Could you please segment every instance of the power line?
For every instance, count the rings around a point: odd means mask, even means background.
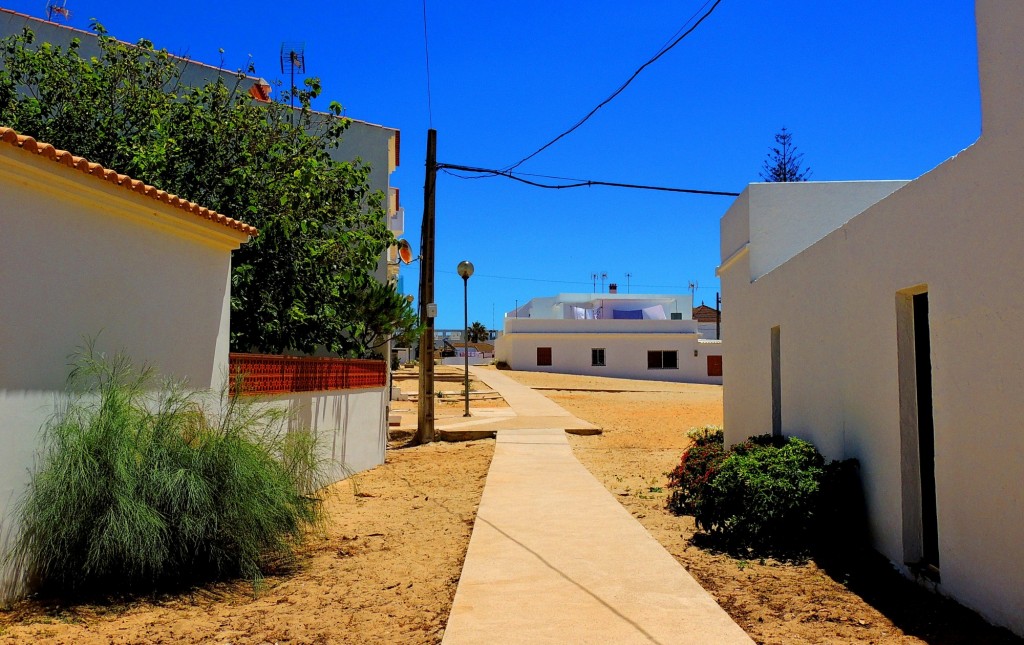
[[[715,10],[722,0],[715,0],[713,5],[688,29],[680,35],[673,41],[665,46],[655,55],[637,69],[622,85],[575,124],[535,151],[503,170],[509,171],[516,168],[580,127],[587,121],[599,110],[615,98],[647,67],[655,62],[693,32]],[[692,16],[687,22],[693,19]],[[705,5],[712,0],[708,0]]]
[[[582,281],[560,280],[493,275],[474,273],[474,278],[483,278],[499,280],[520,281],[554,284],[562,284],[592,286],[592,281]],[[656,289],[680,289],[680,292],[690,290],[690,286],[684,287],[679,285],[631,284],[632,287],[638,287]],[[719,289],[715,287],[698,287],[694,290],[715,292]],[[453,275],[457,275],[457,272],[444,270],[437,273]]]
[[[548,189],[564,189],[599,186],[693,194],[736,197],[741,193],[733,192],[683,188],[613,182],[599,180],[575,179],[565,179],[573,183],[559,184],[547,184],[524,178],[525,173],[514,173],[510,170],[500,170],[441,163],[437,165],[437,169],[445,172],[450,175],[465,179],[474,178],[453,172],[453,170],[476,173],[480,176],[499,176],[514,180],[531,186]]]
[[[427,11],[426,0],[422,0],[423,14],[424,42],[427,90],[428,116],[429,127],[433,129],[432,116],[431,78],[430,71],[427,22]]]

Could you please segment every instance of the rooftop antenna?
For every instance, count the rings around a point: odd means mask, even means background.
[[[630,293],[630,285],[631,273],[628,272],[624,275],[627,279],[627,294]]]
[[[296,92],[295,77],[296,72],[302,74],[306,72],[305,58],[304,53],[304,42],[292,43],[282,42],[280,52],[280,62],[282,74],[287,73],[290,75],[290,89],[291,107],[294,111],[295,105],[295,96]],[[292,115],[292,121],[294,124],[294,112]]]
[[[591,274],[592,284],[592,293],[597,293],[596,286],[596,282],[598,277],[598,273],[593,273]]]
[[[605,291],[605,281],[607,280],[608,276],[607,272],[602,272],[601,275],[601,281],[602,287],[601,292],[604,293]]]
[[[67,21],[71,18],[71,13],[69,9],[67,9],[66,4],[67,0],[48,0],[46,6],[46,12],[47,20],[52,22],[54,20],[54,16],[58,16]]]
[[[695,292],[698,288],[698,283],[695,279],[694,281],[690,281],[688,287],[691,292],[691,307],[693,301],[695,297]]]

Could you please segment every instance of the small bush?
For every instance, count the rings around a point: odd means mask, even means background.
[[[173,384],[154,390],[151,370],[136,371],[123,355],[107,362],[89,350],[80,358],[69,380],[69,397],[45,428],[43,453],[19,509],[22,532],[11,556],[27,563],[27,573],[44,594],[67,595],[153,591],[215,579],[242,577],[258,579],[268,558],[290,557],[293,540],[320,517],[319,500],[311,494],[322,484],[314,436],[286,431],[282,413],[235,399],[224,399],[219,416],[209,414],[196,395]]]
[[[670,473],[667,486],[670,490],[666,507],[674,514],[693,514],[697,501],[708,482],[713,478],[726,455],[724,444],[724,435],[722,429],[714,426],[707,427],[691,429],[687,434],[694,444],[683,453],[680,464]]]
[[[763,435],[734,446],[694,501],[694,515],[697,526],[732,545],[740,545],[760,551],[801,551],[807,546],[819,501],[821,483],[824,471],[824,459],[812,444],[794,437],[775,437]]]

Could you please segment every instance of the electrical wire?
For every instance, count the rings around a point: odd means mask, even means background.
[[[427,11],[426,0],[422,0],[423,14],[424,42],[426,75],[428,115],[428,122],[431,129],[433,128],[432,115],[431,77],[430,72],[429,50],[428,41],[427,18]]]
[[[508,276],[493,275],[474,273],[474,278],[483,278],[499,280],[520,281],[554,284],[561,284],[591,286],[593,284],[591,280],[585,281],[557,280]],[[691,290],[690,286],[676,285],[663,285],[641,284],[631,283],[631,288],[635,288],[640,287],[654,289],[676,289],[680,293],[687,292]],[[698,287],[693,290],[716,292],[720,290],[716,287]],[[440,270],[438,273],[451,275],[458,275],[455,271]]]
[[[647,67],[655,62],[693,32],[702,22],[708,18],[721,2],[723,0],[714,0],[714,4],[690,27],[669,44],[665,46],[656,54],[636,70],[623,84],[576,123],[550,141],[517,162],[502,169],[506,171],[513,170],[577,129],[592,117],[595,113],[614,99],[629,86],[636,77]]]
[[[453,172],[453,170],[476,173],[480,176],[499,176],[514,180],[531,186],[548,189],[564,189],[599,186],[681,193],[717,196],[737,197],[740,193],[734,192],[645,185],[595,180],[566,180],[573,182],[565,184],[547,184],[524,178],[525,173],[514,173],[509,170],[498,170],[442,163],[437,165],[437,169],[453,176],[465,179],[475,178]]]

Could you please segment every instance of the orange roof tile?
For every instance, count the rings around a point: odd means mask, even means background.
[[[160,201],[205,219],[252,236],[258,235],[258,231],[255,227],[151,186],[140,181],[114,171],[63,150],[56,149],[53,145],[38,142],[31,137],[19,134],[11,128],[0,126],[0,140],[27,152],[41,156],[113,184]]]
[[[700,306],[692,309],[692,317],[699,322],[705,323],[716,322],[719,311],[702,303]]]

